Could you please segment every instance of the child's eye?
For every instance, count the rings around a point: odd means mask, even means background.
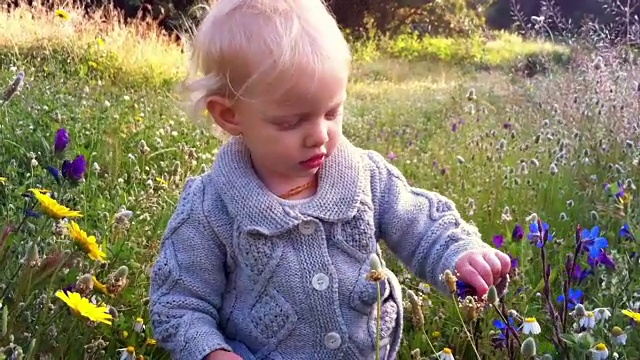
[[[283,122],[278,124],[277,126],[282,130],[290,130],[296,128],[299,123],[299,121],[297,120],[295,121]]]
[[[338,109],[327,112],[325,115],[325,118],[329,120],[333,120],[340,116],[341,114],[341,109]]]

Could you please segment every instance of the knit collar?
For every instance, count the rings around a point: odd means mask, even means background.
[[[346,138],[342,137],[334,153],[328,157],[318,172],[318,189],[316,195],[310,200],[299,205],[293,205],[284,203],[268,190],[256,175],[251,162],[249,151],[240,138],[234,137],[222,147],[217,155],[213,169],[215,185],[231,214],[244,229],[258,231],[268,235],[284,231],[302,221],[302,215],[310,216],[326,221],[337,221],[352,218],[356,214],[359,195],[363,192],[364,182],[361,175],[362,170],[356,148]]]

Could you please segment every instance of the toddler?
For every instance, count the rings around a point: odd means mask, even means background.
[[[176,210],[168,224],[151,277],[151,317],[157,341],[177,359],[374,359],[376,354],[377,284],[367,279],[372,254],[378,253],[377,239],[383,239],[394,254],[416,275],[446,292],[439,276],[449,268],[482,295],[511,269],[509,257],[483,243],[476,228],[464,222],[450,200],[438,194],[409,186],[401,173],[378,153],[353,146],[341,133],[351,57],[349,47],[335,21],[321,0],[218,0],[200,26],[193,41],[193,64],[202,76],[185,82],[195,115],[207,111],[215,127],[228,135],[210,172],[188,179]],[[396,359],[403,327],[402,298],[399,282],[390,271],[384,270],[380,324],[381,359]]]

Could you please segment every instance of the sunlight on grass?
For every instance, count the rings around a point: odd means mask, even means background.
[[[109,7],[97,11],[89,17],[81,17],[84,11],[76,6],[64,6],[59,8],[69,15],[67,20],[42,6],[31,7],[25,3],[10,11],[0,11],[0,47],[12,52],[16,52],[36,46],[52,51],[57,50],[69,55],[75,60],[81,59],[88,49],[99,43],[102,53],[110,54],[108,66],[113,66],[130,74],[145,73],[162,78],[175,79],[185,74],[186,54],[180,41],[169,37],[158,29],[156,25],[149,21],[137,20],[125,25],[122,14]]]

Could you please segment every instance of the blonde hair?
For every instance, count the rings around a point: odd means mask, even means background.
[[[188,114],[195,120],[204,118],[207,99],[214,95],[224,96],[232,100],[250,98],[262,90],[260,96],[266,93],[264,87],[269,85],[268,94],[275,97],[285,93],[287,87],[301,79],[295,76],[300,67],[313,70],[316,74],[329,67],[341,66],[348,71],[351,59],[349,47],[335,20],[322,0],[217,0],[198,28],[193,40],[189,76],[183,83],[180,90],[186,102]],[[311,87],[315,79],[304,79]]]

